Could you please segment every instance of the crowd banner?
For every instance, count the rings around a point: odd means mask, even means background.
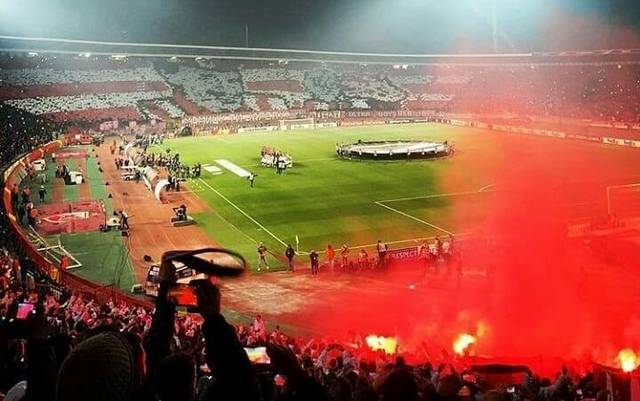
[[[182,126],[196,126],[194,127],[207,126],[213,126],[228,123],[236,123],[262,121],[268,121],[292,119],[300,118],[298,117],[306,113],[302,110],[288,110],[286,111],[273,111],[251,112],[227,113],[212,114],[208,115],[189,116],[182,119]]]
[[[434,116],[436,113],[432,110],[390,110],[386,111],[360,110],[320,111],[316,111],[308,112],[304,110],[288,110],[282,111],[241,112],[237,113],[223,113],[183,117],[181,126],[204,127],[216,126],[228,123],[242,123],[312,118],[319,120],[367,119],[388,119],[386,120],[413,118],[425,118]]]
[[[498,124],[489,124],[478,121],[483,116],[477,116],[468,122],[469,125],[492,130],[497,131],[549,137],[561,139],[570,139],[602,143],[612,145],[640,148],[640,140],[625,139],[612,136],[603,137],[599,135],[572,134],[561,131],[555,130],[532,128],[521,126]],[[586,123],[585,127],[589,126],[605,127],[612,128],[617,124],[592,123]],[[458,120],[450,119],[449,124],[456,125]],[[624,124],[625,129],[634,129],[635,125],[633,126]],[[619,129],[622,126],[617,123]],[[484,116],[485,120],[488,117]]]

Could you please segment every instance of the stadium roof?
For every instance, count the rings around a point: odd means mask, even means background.
[[[610,49],[575,51],[516,53],[460,54],[411,54],[322,51],[310,50],[215,46],[97,41],[48,38],[25,37],[0,35],[0,52],[34,54],[38,53],[49,54],[96,55],[118,57],[149,57],[221,59],[238,60],[256,60],[280,62],[284,61],[361,64],[414,65],[437,64],[475,64],[561,62],[592,62],[596,61],[627,62],[640,60],[640,49]]]
[[[452,1],[424,0],[138,0],[32,0],[26,1],[0,0],[0,35],[6,35],[146,43],[167,43],[274,48],[350,51],[384,53],[482,53],[552,51],[567,49],[631,48],[640,47],[640,3],[636,0],[459,0]]]

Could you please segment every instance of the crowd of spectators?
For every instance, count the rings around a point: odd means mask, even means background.
[[[0,166],[4,166],[10,162],[18,155],[31,151],[38,145],[52,140],[52,126],[42,119],[33,115],[0,102]]]
[[[434,359],[423,356],[417,364],[409,364],[402,356],[372,350],[356,334],[346,341],[320,337],[310,339],[286,335],[277,327],[270,331],[260,317],[247,326],[231,326],[221,314],[221,294],[213,284],[205,281],[196,287],[198,314],[177,313],[176,306],[168,295],[175,273],[169,264],[160,268],[160,289],[153,309],[114,299],[99,302],[91,295],[58,285],[37,269],[12,241],[5,212],[0,210],[0,391],[9,400],[180,400],[315,400],[456,401],[461,400],[514,401],[518,400],[545,401],[591,399],[606,400],[610,395],[596,385],[592,375],[577,377],[565,369],[552,379],[541,378],[531,372],[526,373],[522,382],[508,388],[490,388],[476,376],[456,366],[449,357]],[[16,157],[51,139],[52,129],[45,121],[16,107],[0,103],[0,165],[5,166]],[[265,346],[270,364],[253,364],[243,348]],[[357,90],[377,96],[393,84],[368,78],[375,85]],[[620,87],[626,79],[609,86],[622,106],[626,96],[635,96],[633,92]],[[445,84],[460,85],[462,81],[451,78]],[[330,74],[314,81],[331,82]],[[392,90],[392,99],[398,98]]]
[[[65,112],[68,118],[81,111],[129,108],[138,111],[141,117],[152,117],[145,110],[144,104],[153,104],[170,118],[179,118],[187,114],[250,111],[275,111],[306,108],[316,110],[373,110],[418,109],[447,112],[494,114],[508,113],[549,117],[563,117],[638,122],[640,113],[636,100],[640,93],[640,70],[635,62],[532,63],[408,66],[324,65],[296,63],[220,63],[191,60],[177,60],[172,63],[151,59],[130,59],[117,69],[113,65],[105,69],[79,68],[76,60],[69,60],[70,68],[63,68],[65,57],[61,56],[54,63],[43,60],[41,67],[23,68],[7,68],[0,71],[0,97],[11,105],[36,114],[54,115]]]
[[[0,254],[0,391],[7,395],[7,400],[142,400],[333,400],[338,401],[391,400],[531,400],[548,401],[553,400],[606,399],[607,393],[595,385],[592,374],[577,376],[564,369],[554,379],[541,378],[527,370],[520,383],[494,389],[446,355],[437,360],[424,358],[418,364],[409,364],[403,355],[371,350],[358,334],[352,334],[349,339],[340,341],[326,337],[306,338],[285,335],[278,326],[269,331],[265,322],[259,315],[248,325],[231,326],[221,314],[221,294],[210,282],[200,283],[195,291],[198,302],[198,314],[176,313],[176,306],[168,296],[174,269],[164,264],[160,271],[161,283],[154,310],[111,299],[99,303],[89,295],[54,286],[35,274],[37,270],[25,259],[19,259],[2,247]],[[252,362],[244,348],[264,347],[269,360],[266,364]]]
[[[579,378],[564,371],[554,380],[542,379],[529,372],[513,394],[509,388],[494,389],[472,374],[454,365],[450,356],[435,360],[424,355],[410,355],[418,363],[409,365],[402,355],[372,350],[363,336],[353,332],[347,338],[337,339],[325,336],[299,337],[288,335],[277,326],[270,328],[259,315],[249,324],[230,326],[221,313],[221,294],[210,282],[200,283],[195,292],[198,303],[198,314],[178,313],[168,291],[176,275],[173,267],[163,264],[160,270],[160,285],[154,309],[114,298],[98,298],[93,294],[64,287],[39,270],[13,241],[4,209],[0,211],[0,384],[0,394],[5,394],[5,400],[180,400],[355,400],[497,400],[526,399],[543,401],[606,397],[588,376]],[[269,359],[269,364],[253,363],[245,349],[263,347]]]

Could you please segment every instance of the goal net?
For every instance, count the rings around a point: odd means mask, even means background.
[[[314,118],[304,118],[302,119],[298,119],[280,120],[280,129],[283,130],[303,129],[306,128],[315,128]]]
[[[640,183],[611,186],[607,187],[607,210],[608,214],[617,216],[619,218],[625,218],[637,216],[640,216]]]

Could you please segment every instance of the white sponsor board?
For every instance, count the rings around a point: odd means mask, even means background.
[[[451,121],[450,119],[450,124],[456,126],[467,126],[468,124],[469,123],[465,121],[452,119]]]
[[[640,148],[640,141],[609,137],[603,137],[602,139],[604,144],[611,144],[615,145],[633,147]]]
[[[249,127],[239,128],[238,131],[239,133],[256,132],[266,132],[275,131],[280,129],[280,127],[274,126],[263,126],[261,127]]]
[[[285,126],[287,125],[281,127],[282,130],[287,130],[306,129],[310,129],[315,128],[316,125],[313,123],[309,124],[292,124],[288,126]]]
[[[337,123],[333,122],[331,123],[317,123],[315,124],[315,128],[324,128],[337,127],[338,125]]]

